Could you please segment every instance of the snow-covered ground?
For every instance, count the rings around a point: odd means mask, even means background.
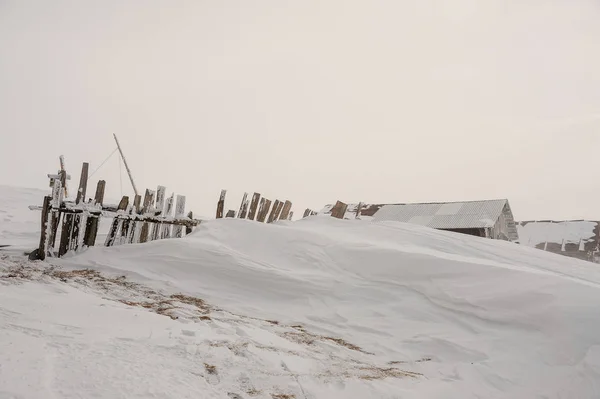
[[[600,270],[596,265],[501,241],[493,241],[392,222],[380,223],[317,217],[269,225],[234,218],[205,222],[188,238],[108,248],[96,247],[77,255],[47,263],[26,261],[14,254],[0,256],[0,398],[288,398],[600,398]],[[6,210],[2,203],[18,201],[0,196],[0,209]]]

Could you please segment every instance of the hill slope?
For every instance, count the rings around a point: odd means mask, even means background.
[[[206,222],[187,238],[109,248],[94,248],[54,263],[61,268],[49,270],[41,264],[4,259],[0,276],[0,327],[0,390],[18,397],[77,397],[78,392],[101,397],[310,398],[525,398],[596,397],[600,395],[600,314],[600,271],[595,265],[504,242],[487,240],[396,223],[372,223],[313,217],[300,221],[269,225],[242,220],[228,219]]]

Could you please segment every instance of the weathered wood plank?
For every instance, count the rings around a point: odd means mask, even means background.
[[[157,190],[156,207],[156,214],[161,216],[164,212],[165,208],[165,201],[166,187],[162,186],[158,186]],[[160,239],[160,235],[163,227],[159,224],[154,224],[152,231],[152,240]]]
[[[335,218],[341,219],[345,219],[344,218],[347,208],[347,204],[344,203],[340,201],[337,201],[331,211],[331,216]]]
[[[76,203],[78,204],[82,202],[85,202],[86,193],[87,189],[88,177],[89,163],[85,162],[82,164],[82,168],[80,178],[79,186],[76,198]]]
[[[253,196],[250,207],[249,216],[248,214],[248,219],[253,220],[254,220],[256,215],[257,209],[261,195],[260,193],[254,193]]]
[[[122,225],[124,221],[114,217],[104,245],[108,247],[114,245],[118,235],[118,233],[121,229]],[[118,211],[124,211],[127,209],[129,202],[129,196],[123,196],[118,206]]]
[[[277,209],[281,203],[279,200],[275,200],[271,211],[268,218],[267,223],[272,223],[275,219],[276,221],[275,217],[277,212]]]
[[[155,191],[147,189],[146,190],[143,203],[142,214],[145,215],[149,212],[153,202],[154,202],[154,197]],[[148,222],[144,222],[141,227],[139,242],[144,243],[148,241],[149,227]]]
[[[258,222],[260,218],[262,213],[263,213],[265,204],[266,202],[266,198],[262,197],[260,200],[256,217],[256,219]]]
[[[236,214],[235,216],[235,210],[228,210],[225,217],[228,218],[235,218]]]
[[[264,222],[267,217],[267,215],[271,206],[271,200],[267,199],[263,197],[264,203],[263,205],[261,200],[262,211],[259,211],[257,221],[262,222],[260,223]]]
[[[186,197],[182,195],[177,195],[175,210],[175,218],[179,218],[184,217],[185,213],[185,209]],[[175,225],[173,228],[173,235],[178,238],[182,237],[183,229],[181,225]],[[224,203],[224,194],[222,189],[222,197]],[[222,214],[222,209],[221,212]]]
[[[280,217],[278,218],[281,220],[288,220],[289,216],[289,212],[291,211],[292,203],[288,200],[286,200],[283,206]]]
[[[360,219],[363,207],[364,207],[364,203],[363,202],[359,202],[359,204],[357,205],[355,218],[358,219]]]
[[[166,204],[166,209],[164,215],[166,217],[172,216],[171,215],[173,211],[174,199],[174,193],[167,199]],[[171,237],[171,233],[172,225],[168,224],[163,224],[162,226],[161,237],[162,239],[169,238]]]
[[[225,198],[227,190],[221,190],[220,196],[219,199],[217,206],[216,217],[218,219],[223,218],[224,206],[225,202]]]
[[[185,228],[185,230],[186,236],[192,233],[193,229],[194,228],[190,225],[186,225]],[[190,220],[193,219],[193,213],[191,210],[187,215],[187,216]]]
[[[45,196],[43,201],[41,217],[41,229],[40,240],[38,249],[37,258],[41,260],[45,260],[47,253],[49,245],[49,241],[48,241],[51,230],[51,225],[49,221],[52,196]]]
[[[86,224],[86,229],[84,237],[84,245],[89,246],[94,246],[96,240],[99,222],[99,217],[94,215],[90,215],[87,219]],[[98,181],[94,199],[94,203],[101,207],[104,201],[105,185],[106,184],[104,180]]]
[[[290,210],[289,215],[287,220],[292,221],[293,216],[294,212],[292,210],[291,212]]]
[[[246,202],[247,200],[248,194],[249,193],[245,192],[242,199],[238,213],[238,218],[245,218],[246,216],[247,210],[247,206]],[[246,211],[244,211],[244,208],[246,208]],[[244,216],[241,215],[243,214]]]
[[[241,215],[239,217],[242,219],[246,219],[250,202],[250,200],[246,199],[243,204],[242,207]]]

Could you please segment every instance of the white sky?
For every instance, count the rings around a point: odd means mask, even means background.
[[[317,210],[331,201],[402,202],[509,198],[516,219],[557,218],[600,218],[600,2],[591,0],[447,1],[356,1],[352,0],[252,1],[0,1],[0,184],[45,188],[48,184],[46,174],[57,171],[59,154],[64,154],[76,185],[81,162],[89,161],[93,171],[114,149],[112,133],[119,135],[139,189],[162,184],[188,196],[188,209],[212,217],[221,187],[229,189],[227,208],[237,209],[243,191],[258,191],[271,199],[290,199],[298,216],[307,206]],[[93,177],[88,190],[92,195],[97,177],[106,179],[109,198],[120,197],[119,166],[116,155]],[[132,194],[127,177],[123,175],[123,194]]]

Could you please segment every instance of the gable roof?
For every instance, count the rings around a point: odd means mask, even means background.
[[[460,202],[432,203],[399,204],[395,205],[385,205],[375,213],[373,221],[396,221],[420,225],[438,229],[483,228],[488,227],[492,227],[499,218],[508,202],[505,198],[497,200],[491,200]]]

